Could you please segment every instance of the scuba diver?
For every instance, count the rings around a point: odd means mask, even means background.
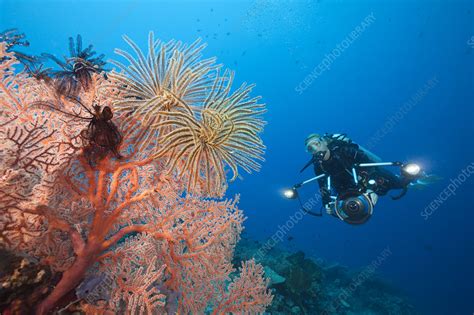
[[[319,185],[322,203],[327,213],[337,217],[350,224],[362,224],[370,218],[379,196],[384,196],[391,190],[399,189],[403,191],[400,194],[391,198],[395,200],[399,199],[405,195],[409,186],[414,184],[424,175],[419,166],[415,164],[404,164],[400,162],[383,162],[374,154],[355,143],[344,134],[325,134],[321,136],[317,134],[310,134],[305,141],[305,145],[308,152],[312,154],[312,158],[304,167],[301,172],[312,165],[316,176],[299,184],[294,185],[292,189],[285,191],[285,197],[292,199],[298,198],[302,207],[307,213],[318,216],[323,214],[312,212],[304,207],[299,197],[297,189],[310,182],[317,180]],[[385,166],[399,166],[401,170],[400,175],[396,175],[385,168]]]

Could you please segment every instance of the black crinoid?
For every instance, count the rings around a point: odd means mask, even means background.
[[[76,97],[80,92],[82,87],[83,91],[88,91],[91,86],[92,80],[92,75],[95,73],[103,73],[106,78],[106,76],[104,67],[106,63],[103,59],[106,55],[102,54],[95,57],[96,53],[93,49],[93,45],[89,45],[87,48],[83,49],[81,35],[77,35],[76,43],[72,37],[69,38],[69,47],[70,57],[64,57],[64,61],[51,54],[44,53],[43,56],[48,58],[55,62],[62,69],[53,71],[52,74],[56,81],[55,86],[57,92],[62,95]]]
[[[123,137],[116,125],[112,122],[113,112],[109,106],[101,106],[95,102],[90,106],[86,106],[79,98],[68,95],[65,97],[70,101],[79,105],[90,115],[89,117],[83,116],[77,113],[64,110],[64,106],[61,102],[57,103],[48,101],[38,101],[31,104],[34,107],[38,107],[54,111],[73,118],[82,120],[89,121],[87,128],[83,129],[80,134],[81,138],[85,141],[84,151],[83,152],[91,167],[93,167],[101,160],[111,153],[118,159],[122,158],[119,152],[119,148],[122,142]]]

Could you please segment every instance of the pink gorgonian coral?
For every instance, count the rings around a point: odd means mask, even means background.
[[[179,174],[170,169],[169,156],[161,155],[163,143],[174,148],[172,136],[163,137],[177,127],[161,132],[150,131],[150,125],[129,112],[114,107],[118,100],[130,97],[124,89],[124,75],[107,78],[98,72],[91,75],[89,89],[80,91],[78,98],[82,105],[69,96],[56,93],[55,87],[20,70],[14,54],[7,51],[5,43],[0,43],[0,205],[0,247],[36,259],[50,267],[59,279],[36,306],[36,314],[45,314],[69,302],[87,313],[180,314],[213,312],[217,313],[261,313],[272,301],[261,266],[252,261],[244,262],[237,276],[230,276],[236,271],[231,262],[235,246],[242,230],[243,214],[237,207],[238,198],[224,200],[208,198],[214,195],[222,195],[224,176],[221,169],[228,161],[225,155],[203,155],[192,166],[201,169],[206,158],[212,159],[204,169],[209,174],[218,174],[219,181],[191,169],[181,168]],[[249,91],[245,87],[239,99],[227,98],[228,92],[219,97],[230,105],[228,112],[208,100],[218,99],[211,87],[192,94],[191,100],[206,93],[210,94],[202,115],[219,115],[222,124],[241,108],[242,114],[232,123],[242,135],[234,137],[229,148],[239,150],[238,142],[251,138],[259,144],[256,133],[241,127],[245,118],[254,119],[251,112],[261,113],[262,108],[242,103]],[[90,153],[104,148],[98,140],[83,136],[88,122],[75,117],[83,116],[94,106],[110,106],[114,115],[112,120],[122,137],[116,149],[118,154],[107,151],[98,154],[91,163]],[[183,103],[188,100],[176,85],[159,95],[160,104],[175,104],[177,94]],[[177,74],[200,70],[196,59],[184,62]],[[165,47],[167,53],[178,56],[186,46],[170,45]],[[243,162],[254,158],[241,149],[234,159]],[[160,65],[165,70],[175,59],[159,59]],[[150,124],[176,120],[175,116],[158,120],[150,119]],[[172,164],[178,167],[186,165],[185,159]],[[214,160],[220,158],[225,160],[215,165]],[[76,300],[68,298],[74,291]],[[132,88],[140,90],[137,81]],[[160,56],[151,55],[151,61]]]

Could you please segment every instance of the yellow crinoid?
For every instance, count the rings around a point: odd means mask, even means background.
[[[265,123],[260,117],[265,111],[265,106],[258,103],[259,97],[251,98],[249,95],[254,85],[242,84],[240,88],[231,93],[233,73],[226,71],[222,77],[216,78],[202,108],[195,115],[191,115],[186,112],[174,111],[168,113],[169,118],[159,123],[154,127],[175,126],[172,130],[160,138],[161,145],[155,156],[167,156],[171,165],[172,170],[177,169],[180,175],[188,174],[188,190],[193,192],[198,189],[212,195],[219,195],[224,191],[226,182],[225,165],[229,166],[233,173],[231,181],[238,177],[238,166],[250,173],[252,170],[257,171],[261,168],[257,160],[263,160],[264,146],[259,136]]]
[[[215,58],[201,59],[201,53],[206,46],[200,43],[199,39],[189,46],[178,41],[172,40],[166,43],[159,40],[155,40],[153,32],[149,32],[147,55],[131,40],[125,35],[124,40],[132,47],[136,57],[125,51],[116,48],[115,52],[127,60],[129,64],[125,65],[115,60],[110,61],[117,66],[121,72],[114,72],[111,76],[124,93],[124,97],[115,101],[114,106],[115,110],[129,114],[136,117],[138,116],[144,125],[150,126],[161,120],[164,116],[159,112],[168,111],[183,111],[191,114],[192,110],[189,104],[193,105],[202,104],[206,96],[206,91],[212,83],[216,68]]]
[[[110,75],[122,92],[121,97],[114,102],[114,110],[124,113],[126,117],[139,121],[146,131],[143,148],[151,149],[155,158],[162,157],[166,158],[172,171],[176,171],[180,177],[186,177],[189,192],[222,195],[226,186],[226,164],[232,171],[232,181],[238,176],[239,167],[248,172],[259,170],[265,148],[259,136],[265,123],[261,117],[265,110],[265,106],[258,103],[259,97],[249,97],[253,85],[242,84],[238,89],[232,92],[233,73],[225,71],[221,77],[214,58],[203,59],[201,53],[205,46],[197,40],[189,46],[175,41],[164,43],[154,39],[153,33],[149,33],[148,50],[146,56],[132,40],[124,38],[135,52],[136,58],[121,49],[115,51],[128,61],[128,65],[113,61],[122,72]]]

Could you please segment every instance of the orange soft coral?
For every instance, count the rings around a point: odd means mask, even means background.
[[[91,165],[84,153],[88,145],[81,136],[85,122],[62,115],[58,112],[30,105],[38,101],[55,103],[63,109],[79,115],[83,110],[80,106],[57,94],[45,83],[14,70],[15,56],[6,52],[5,47],[0,43],[1,60],[9,65],[0,65],[0,103],[1,107],[0,134],[2,138],[0,152],[0,247],[34,256],[62,275],[54,289],[37,307],[36,314],[45,314],[53,310],[61,299],[81,285],[90,285],[87,279],[103,278],[108,280],[95,285],[102,293],[93,298],[89,295],[78,294],[83,310],[102,313],[119,312],[140,313],[202,313],[210,307],[219,312],[238,312],[253,313],[262,312],[272,300],[261,267],[252,262],[243,265],[240,276],[227,288],[229,276],[234,270],[230,260],[242,229],[243,213],[236,206],[237,200],[214,200],[205,198],[205,190],[192,195],[185,191],[191,176],[171,172],[166,161],[154,154],[159,146],[159,139],[150,138],[146,125],[136,121],[125,112],[112,118],[124,137],[118,149],[120,156],[109,154]],[[91,89],[79,96],[84,104],[97,103],[113,107],[113,102],[121,98],[120,89],[97,73],[91,80]]]

